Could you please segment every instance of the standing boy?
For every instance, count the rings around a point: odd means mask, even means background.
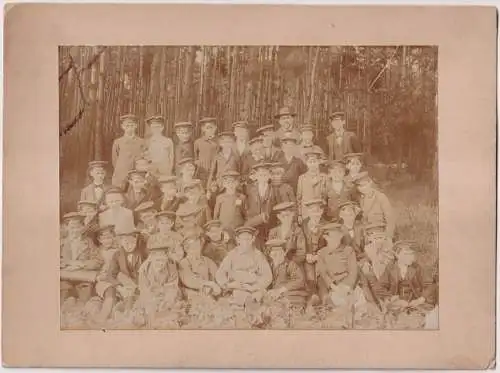
[[[339,161],[330,161],[328,164],[328,174],[327,197],[327,206],[326,217],[330,220],[338,220],[339,205],[350,200],[351,192],[350,188],[346,185],[344,177],[345,175],[345,170],[343,162]]]
[[[181,202],[181,198],[178,196],[177,187],[177,180],[176,176],[168,176],[160,177],[159,181],[161,192],[161,196],[155,203],[156,208],[161,211],[166,210],[175,212]]]
[[[178,142],[175,146],[175,154],[174,158],[176,163],[185,158],[194,158],[194,148],[192,140],[192,122],[179,122],[174,124],[174,128]],[[176,168],[176,174],[178,174],[178,168]]]
[[[257,130],[257,134],[262,137],[263,145],[263,152],[264,158],[266,162],[276,162],[281,157],[282,151],[278,147],[273,144],[275,139],[274,126],[272,124],[264,125]]]
[[[253,168],[256,164],[264,162],[263,142],[261,137],[255,137],[249,141],[249,146],[250,152],[243,157],[241,161],[241,174],[242,184],[245,190],[246,187],[254,182]]]
[[[214,209],[214,218],[220,221],[223,228],[230,232],[234,232],[234,229],[244,224],[247,210],[247,197],[238,191],[239,177],[239,173],[236,171],[227,171],[222,176],[222,184],[223,192],[217,196]]]
[[[202,136],[194,141],[194,158],[199,168],[199,173],[198,177],[202,180],[203,185],[206,186],[211,166],[219,148],[219,145],[216,138],[217,127],[215,118],[204,117],[199,121],[202,132]]]
[[[320,171],[320,162],[321,152],[312,148],[311,150],[306,153],[306,164],[308,169],[306,173],[303,174],[299,177],[297,191],[297,197],[299,212],[299,219],[304,218],[303,207],[305,201],[320,199],[325,200],[327,195],[327,176]]]
[[[293,188],[289,184],[284,181],[285,167],[282,163],[277,162],[271,164],[271,185],[274,194],[276,198],[276,203],[289,202],[295,202],[296,198]]]
[[[345,126],[346,122],[345,117],[345,113],[341,112],[336,112],[329,116],[331,126],[333,133],[327,137],[328,142],[329,156],[329,160],[342,160],[345,154],[349,153],[360,152],[360,147],[359,142],[356,135],[352,132],[346,131]]]
[[[293,134],[289,133],[285,133],[281,138],[282,155],[278,161],[283,165],[284,169],[283,181],[292,187],[295,194],[297,191],[298,178],[308,170],[304,162],[297,155],[297,138]]]
[[[151,163],[152,172],[156,177],[172,175],[174,162],[174,145],[172,139],[163,135],[165,125],[163,116],[153,116],[145,120],[149,128],[150,136],[146,141],[146,153],[148,158]]]
[[[112,162],[114,170],[112,178],[112,185],[125,189],[128,173],[129,171],[133,169],[135,159],[142,155],[145,149],[145,144],[143,139],[137,136],[136,131],[137,131],[138,121],[136,115],[129,114],[121,117],[121,126],[124,132],[124,135],[113,142],[112,151]]]
[[[221,178],[224,173],[228,171],[239,171],[240,167],[240,159],[234,149],[234,136],[232,132],[222,132],[219,137],[219,143],[220,149],[217,153],[212,161],[208,178],[207,189],[208,187],[209,194],[214,196],[221,189]]]
[[[237,154],[241,159],[245,157],[249,152],[249,140],[248,121],[239,121],[234,123],[233,124],[233,130],[235,138],[235,149]]]
[[[275,119],[278,119],[279,124],[279,128],[276,132],[276,137],[279,142],[285,133],[291,133],[295,138],[299,138],[299,133],[297,129],[296,129],[294,125],[294,121],[296,114],[288,107],[281,107],[277,115],[275,115]]]

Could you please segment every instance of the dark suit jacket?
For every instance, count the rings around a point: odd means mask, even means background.
[[[153,200],[153,198],[152,194],[150,190],[144,190],[144,189],[136,196],[132,188],[129,188],[126,194],[126,207],[132,210],[133,210],[141,204],[141,203]]]
[[[268,185],[267,191],[263,197],[260,197],[257,183],[249,185],[247,189],[247,220],[244,225],[258,226],[263,224],[264,222],[261,218],[261,214],[264,213],[270,216],[276,199],[271,185]]]
[[[297,187],[299,176],[307,171],[307,167],[301,159],[294,156],[288,163],[284,155],[285,154],[281,154],[277,161],[284,165],[285,171],[283,177],[283,182],[289,184],[293,189],[295,194],[297,191]]]
[[[343,135],[343,140],[340,145],[335,141],[336,139],[335,134],[333,133],[327,137],[328,142],[329,158],[331,160],[342,160],[345,154],[350,153],[356,153],[361,151],[361,147],[358,140],[357,136],[353,132],[345,131]]]

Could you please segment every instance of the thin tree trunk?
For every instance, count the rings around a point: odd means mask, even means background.
[[[235,109],[236,103],[236,83],[237,77],[238,63],[239,47],[234,45],[232,52],[232,56],[231,71],[230,78],[229,101],[229,119],[227,124],[226,122],[226,126],[230,126],[231,122],[233,122],[235,117],[236,107]]]
[[[182,95],[183,117],[187,120],[192,120],[191,101],[191,88],[193,76],[193,71],[196,54],[196,50],[194,46],[189,46],[187,52],[186,61],[184,69],[184,74],[182,91]]]
[[[312,67],[310,81],[310,98],[308,108],[307,116],[306,120],[311,123],[312,119],[313,107],[315,95],[316,85],[316,74],[317,66],[319,58],[320,50],[321,47],[317,46],[314,61]]]

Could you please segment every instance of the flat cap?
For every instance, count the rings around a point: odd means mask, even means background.
[[[339,111],[340,112],[335,112],[331,114],[330,113],[329,119],[332,120],[337,119],[341,119],[341,120],[345,119],[345,112]]]
[[[262,137],[258,136],[253,138],[252,139],[248,141],[250,142],[247,144],[252,145],[258,143],[262,143],[263,141]]]
[[[252,169],[256,170],[261,169],[268,169],[270,168],[272,164],[268,162],[261,162],[252,166]]]
[[[296,204],[295,203],[290,201],[291,202],[283,202],[278,204],[274,206],[273,211],[278,212],[279,212],[287,210],[291,210],[296,208]]]
[[[287,115],[292,116],[296,116],[296,113],[289,107],[283,107],[279,109],[278,114],[275,115],[275,118],[279,118],[279,117]]]
[[[282,248],[286,246],[287,242],[287,241],[279,239],[271,239],[267,241],[266,240],[265,245],[266,247],[270,247],[271,248],[276,247],[280,247]]]
[[[363,171],[353,177],[353,182],[357,185],[363,185],[372,182],[372,180],[367,171]]]
[[[332,223],[328,223],[321,226],[320,229],[323,235],[324,234],[333,231],[338,231],[342,232],[343,230],[343,225],[337,222],[330,222]]]
[[[135,236],[140,234],[140,231],[136,229],[127,229],[125,230],[121,230],[120,232],[116,232],[116,236],[130,236],[134,235]]]
[[[146,120],[145,119],[146,123],[150,124],[154,123],[158,123],[163,125],[165,121],[165,119],[163,116],[159,115],[149,116]]]
[[[317,205],[321,206],[324,205],[324,201],[321,199],[310,199],[312,200],[308,200],[302,203],[308,207]]]
[[[134,211],[137,212],[143,212],[151,210],[154,210],[154,202],[152,201],[147,201],[140,204],[136,207]]]
[[[257,233],[257,229],[251,226],[242,226],[235,229],[235,234],[238,235],[242,234],[243,233],[249,233],[253,235],[254,235]]]
[[[417,241],[413,240],[399,240],[394,243],[393,248],[396,251],[403,250],[401,249],[406,249],[415,250],[418,246],[418,245]]]
[[[96,230],[96,232],[99,236],[108,232],[110,233],[114,233],[115,231],[115,226],[112,224],[107,224],[105,225],[99,226]]]
[[[185,164],[190,163],[194,165],[195,163],[194,159],[190,157],[185,157],[187,158],[184,158],[178,161],[177,165],[180,166]]]
[[[248,122],[246,121],[237,121],[232,124],[233,128],[243,128],[247,129],[248,127]]]
[[[200,212],[200,211],[202,208],[200,205],[199,207],[185,208],[178,209],[176,212],[176,216],[182,218],[192,217],[193,216]]]
[[[199,120],[199,122],[200,124],[213,123],[215,124],[216,122],[216,118],[214,117],[204,117]]]
[[[345,165],[342,161],[334,160],[332,161],[327,162],[328,168],[332,169],[335,168],[340,168],[345,169]]]
[[[130,178],[136,175],[140,176],[145,177],[147,173],[147,171],[139,170],[133,169],[135,170],[132,170],[128,171],[128,175]]]
[[[176,215],[177,214],[173,211],[168,210],[164,210],[156,213],[155,216],[157,218],[166,217],[171,219],[175,219]]]
[[[178,122],[174,124],[174,129],[181,128],[191,128],[193,126],[191,122],[184,121],[186,122]]]
[[[232,170],[227,170],[222,174],[222,178],[238,178],[240,177],[240,173],[238,171]]]
[[[360,159],[362,158],[364,154],[362,153],[348,153],[344,155],[343,159],[346,163],[347,162],[351,159],[357,158]]]
[[[213,226],[221,226],[221,221],[219,220],[211,220],[206,223],[205,223],[203,227],[204,229],[208,229]]]
[[[360,210],[360,206],[355,202],[351,201],[344,201],[338,205],[338,209],[341,210],[347,207],[348,207],[352,208],[356,210]]]
[[[177,177],[172,175],[173,176],[161,176],[158,178],[158,182],[161,184],[177,183]]]
[[[316,157],[320,157],[324,154],[322,150],[317,146],[310,146],[312,147],[308,147],[304,152],[304,155],[307,157],[312,157],[310,156]]]
[[[257,133],[260,134],[261,134],[268,131],[274,131],[274,125],[272,124],[267,124],[269,125],[265,125],[257,129]]]
[[[297,137],[295,136],[293,132],[286,132],[280,137],[280,141],[283,142],[289,141],[292,142],[297,143],[298,141]]]
[[[70,212],[63,215],[63,221],[77,220],[82,221],[84,220],[85,216],[81,214],[78,212]]]
[[[136,115],[132,114],[127,114],[120,116],[120,118],[119,118],[121,122],[130,121],[128,122],[133,122],[137,123],[138,121],[138,117]]]
[[[95,168],[104,168],[107,166],[108,162],[106,161],[91,161],[89,162],[88,163],[88,168],[89,170]]]
[[[235,136],[233,132],[231,131],[224,131],[220,133],[219,134],[219,139],[234,139]]]
[[[118,187],[114,186],[106,190],[105,194],[107,195],[114,194],[121,194],[122,196],[123,192],[122,189]]]
[[[184,190],[190,189],[198,187],[201,187],[201,180],[197,179],[194,179],[188,182],[189,183],[184,184]]]
[[[97,203],[95,201],[87,200],[79,200],[77,203],[78,206],[83,205],[93,206],[97,206]]]

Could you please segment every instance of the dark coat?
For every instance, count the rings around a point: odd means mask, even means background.
[[[353,132],[345,131],[343,135],[343,139],[341,144],[337,144],[335,134],[333,133],[327,137],[328,145],[328,152],[329,150],[328,158],[331,160],[342,160],[345,154],[350,153],[356,153],[361,151],[361,147],[359,141],[357,137]]]
[[[291,159],[289,163],[282,153],[277,161],[283,165],[285,170],[283,177],[283,182],[289,184],[293,189],[295,194],[297,191],[297,187],[299,176],[303,174],[307,171],[307,167],[301,159],[294,156]]]

